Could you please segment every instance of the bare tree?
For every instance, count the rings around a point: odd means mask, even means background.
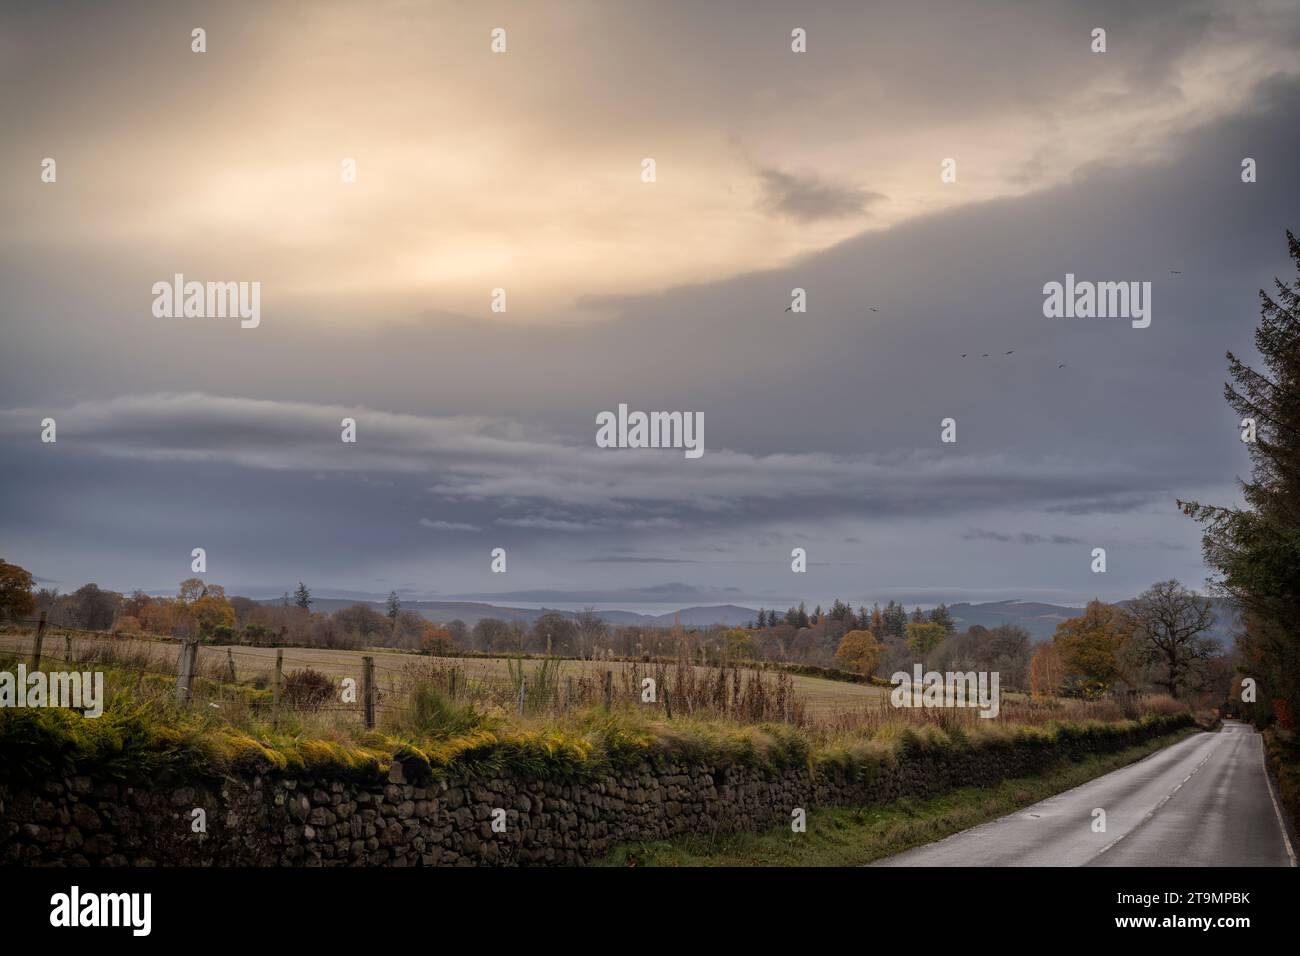
[[[1219,641],[1201,635],[1216,622],[1210,600],[1191,592],[1174,579],[1155,584],[1135,600],[1125,611],[1133,627],[1139,651],[1148,661],[1160,665],[1164,676],[1155,680],[1175,698],[1206,661],[1214,657],[1219,649]]]
[[[577,613],[578,647],[578,657],[585,659],[589,659],[598,643],[604,640],[607,634],[607,623],[595,613],[594,608],[589,606]]]

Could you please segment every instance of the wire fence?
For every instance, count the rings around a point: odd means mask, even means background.
[[[564,715],[589,708],[633,708],[672,719],[676,716],[722,717],[746,723],[777,722],[837,732],[874,732],[894,724],[936,724],[950,730],[984,722],[974,709],[898,709],[879,688],[869,697],[863,688],[832,704],[797,693],[791,672],[723,662],[699,664],[688,646],[675,660],[576,661],[551,657],[436,657],[388,649],[363,651],[209,644],[154,636],[142,639],[77,628],[54,628],[38,620],[17,622],[32,627],[31,632],[0,632],[0,654],[29,659],[33,668],[53,665],[82,669],[91,664],[133,675],[135,690],[174,694],[175,701],[276,722],[288,718],[328,720],[373,729],[380,717],[396,723],[438,707],[430,694],[456,708],[515,715]],[[1153,697],[1091,701],[1004,695],[995,718],[1000,723],[1041,724],[1063,719],[1110,721],[1166,711],[1177,703]],[[819,680],[818,695],[830,687],[847,694],[848,685]]]
[[[32,634],[0,634],[0,652],[30,658],[32,669],[57,665],[74,668],[96,665],[135,675],[137,688],[145,678],[174,681],[176,701],[217,706],[236,699],[252,711],[277,719],[291,713],[350,715],[369,729],[375,726],[376,715],[407,710],[432,688],[454,704],[518,714],[558,714],[595,706],[648,708],[667,716],[704,712],[744,719],[802,723],[805,705],[795,697],[790,675],[765,673],[753,668],[696,665],[687,653],[678,662],[623,661],[605,668],[582,661],[573,673],[573,662],[556,658],[505,658],[505,672],[487,672],[485,659],[438,658],[387,650],[379,661],[374,653],[206,644],[158,637],[138,640],[102,631],[51,626],[44,619],[15,622],[33,627]]]

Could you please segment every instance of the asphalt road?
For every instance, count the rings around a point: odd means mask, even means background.
[[[1200,733],[1132,764],[1015,813],[956,834],[941,841],[877,861],[875,866],[1293,866],[1297,864],[1265,771],[1261,736],[1249,725],[1228,721],[1218,733]],[[1105,832],[1094,832],[1095,809],[1105,810]]]

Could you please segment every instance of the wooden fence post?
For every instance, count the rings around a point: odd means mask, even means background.
[[[194,667],[197,655],[197,642],[187,638],[182,643],[178,659],[178,664],[176,690],[176,699],[178,703],[188,703],[191,698]]]
[[[518,714],[522,716],[524,711],[526,692],[526,677],[521,675],[518,702]]]
[[[233,684],[237,682],[237,678],[235,664],[233,660],[233,654],[232,649],[228,647],[227,651],[228,655],[227,669],[228,671],[228,682]]]
[[[667,720],[672,720],[672,712],[668,689],[665,687],[663,690],[663,698],[666,715]]]
[[[457,673],[454,669],[449,672],[449,697],[453,700],[455,700],[457,692]]]
[[[566,677],[566,689],[565,710],[566,714],[570,709],[572,705],[574,697],[574,680],[572,676]]]
[[[72,663],[73,659],[72,654],[73,650],[72,643],[72,636],[70,633],[65,635],[65,662]]]
[[[364,722],[366,729],[373,729],[375,725],[375,690],[373,670],[374,660],[372,656],[363,656],[362,660],[363,666],[363,706]]]
[[[280,704],[283,668],[283,649],[277,649],[274,675],[273,682],[273,726],[278,725],[278,720],[280,708]]]
[[[604,699],[604,707],[607,711],[611,709],[612,705],[613,689],[613,677],[612,670],[606,670],[604,678],[604,689],[603,693]]]
[[[40,614],[34,639],[33,654],[33,662],[32,669],[35,670],[39,669],[41,660],[44,635],[47,624],[47,612],[43,610]]]

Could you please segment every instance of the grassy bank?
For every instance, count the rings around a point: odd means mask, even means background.
[[[338,722],[334,705],[303,711],[284,709],[272,720],[265,691],[241,685],[205,685],[190,705],[175,702],[172,678],[104,667],[109,695],[102,717],[90,720],[73,711],[52,708],[0,709],[0,761],[7,776],[38,779],[79,769],[123,777],[171,772],[213,777],[269,772],[291,775],[312,772],[367,778],[384,773],[395,760],[417,775],[473,777],[512,773],[532,778],[591,777],[646,761],[760,767],[774,771],[792,767],[830,770],[849,779],[869,778],[893,761],[923,755],[941,756],[985,748],[1016,749],[1082,754],[1110,749],[1184,726],[1191,716],[1156,701],[1134,719],[1048,719],[1026,724],[941,712],[896,711],[866,714],[855,723],[797,725],[777,722],[747,722],[706,714],[669,720],[657,709],[625,704],[606,711],[599,706],[522,716],[483,709],[452,699],[433,683],[414,684],[409,693],[382,710],[376,729]]]
[[[596,865],[617,866],[858,866],[950,835],[1007,814],[1123,767],[1199,731],[1189,727],[1113,754],[1089,757],[1075,763],[1065,762],[1045,775],[1007,780],[993,787],[959,789],[932,799],[903,799],[884,805],[862,808],[830,808],[809,810],[806,833],[794,834],[787,825],[756,834],[695,835],[656,843],[626,845],[615,850]]]
[[[1275,726],[1264,731],[1263,736],[1267,761],[1277,783],[1280,800],[1289,818],[1293,828],[1300,826],[1300,744],[1294,731],[1288,731]]]

